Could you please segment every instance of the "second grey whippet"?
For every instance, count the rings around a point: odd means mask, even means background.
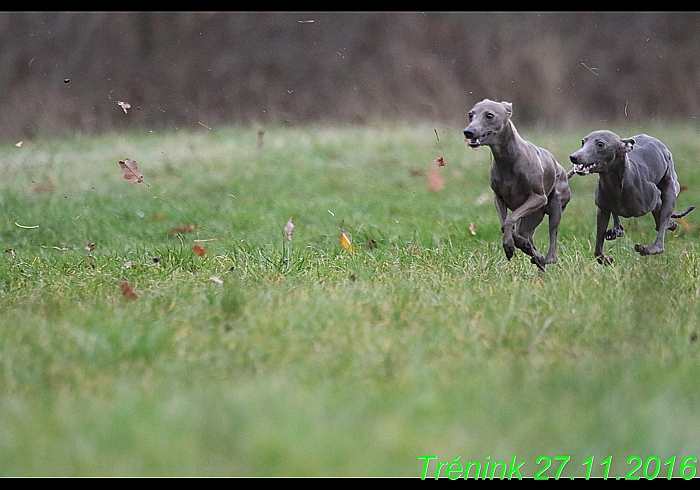
[[[531,262],[544,272],[546,264],[554,264],[558,261],[556,251],[558,230],[562,213],[570,199],[570,191],[566,172],[549,151],[536,146],[520,137],[512,121],[512,104],[485,99],[474,106],[469,113],[469,124],[463,132],[466,141],[470,147],[475,149],[483,145],[489,146],[493,156],[490,183],[503,234],[503,246],[506,256],[510,261],[516,247],[531,257]],[[532,239],[536,228],[542,221],[546,213],[549,217],[549,249],[545,257],[535,247]]]
[[[661,254],[664,250],[664,239],[666,230],[676,230],[677,224],[670,218],[680,218],[692,211],[694,206],[679,214],[673,214],[677,197],[680,189],[671,153],[661,141],[648,135],[642,134],[628,138],[622,138],[608,130],[599,130],[591,133],[582,140],[582,148],[569,156],[574,166],[572,171],[580,175],[599,174],[595,195],[595,203],[598,208],[596,241],[594,253],[599,263],[606,265],[612,263],[612,258],[604,255],[603,250],[604,239],[613,240],[624,235],[624,229],[618,217],[640,217],[651,212],[655,220],[657,233],[655,241],[649,246],[635,243],[635,250],[642,256]],[[613,229],[607,229],[611,213],[613,217]]]

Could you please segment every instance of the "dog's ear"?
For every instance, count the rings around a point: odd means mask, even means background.
[[[506,102],[504,101],[500,103],[505,107],[506,113],[509,116],[507,117],[512,117],[513,112],[512,107],[512,103]]]
[[[624,152],[629,152],[633,150],[635,142],[633,138],[627,138],[625,139],[621,139],[620,145],[620,149]]]

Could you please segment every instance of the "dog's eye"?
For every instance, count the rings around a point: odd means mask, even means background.
[[[469,112],[468,117],[470,121],[472,120],[474,115],[473,112]]]
[[[490,113],[486,113],[485,117],[490,120],[494,118],[494,114],[489,112]]]
[[[585,144],[585,140],[582,139],[581,142],[582,148]]]
[[[596,144],[596,145],[598,148],[602,148],[605,147],[605,143],[601,141],[598,141]]]

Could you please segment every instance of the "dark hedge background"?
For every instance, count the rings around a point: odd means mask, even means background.
[[[601,122],[695,121],[700,112],[700,13],[270,13],[0,13],[0,138],[7,140],[68,131],[98,132],[129,127],[161,128],[214,126],[224,124],[367,123],[385,120],[436,121],[461,127],[472,104],[486,97],[513,102],[518,123],[551,126]],[[133,107],[126,115],[116,101],[128,101]]]

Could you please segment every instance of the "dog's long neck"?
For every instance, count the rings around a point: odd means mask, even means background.
[[[610,165],[603,171],[598,173],[599,179],[605,186],[613,188],[621,188],[625,182],[625,173],[629,166],[629,161],[627,155],[623,153],[622,155],[617,157],[614,163]]]
[[[521,149],[524,143],[524,141],[519,135],[513,123],[509,119],[503,129],[499,134],[497,140],[488,145],[491,149],[495,162],[514,162],[517,158],[518,155],[522,153]]]

